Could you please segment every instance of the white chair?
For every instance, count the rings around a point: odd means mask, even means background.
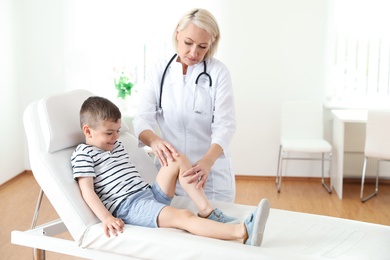
[[[149,228],[130,225],[125,225],[125,231],[116,237],[107,238],[104,234],[100,221],[83,201],[77,183],[73,180],[70,159],[71,154],[78,143],[82,142],[84,138],[79,125],[79,110],[82,102],[93,93],[82,90],[77,90],[48,96],[29,105],[24,112],[24,122],[28,144],[31,167],[35,178],[58,214],[60,218],[24,231],[14,230],[11,235],[11,243],[37,249],[37,259],[45,259],[45,250],[90,259],[168,259],[172,260],[191,259],[311,259],[364,259],[370,258],[380,259],[389,255],[388,242],[390,238],[390,227],[356,221],[275,209],[271,209],[262,246],[258,247],[247,246],[237,242],[219,240],[196,236],[184,231],[168,228]],[[128,151],[131,160],[146,180],[153,184],[156,174],[156,168],[144,150],[139,148],[137,139],[128,133],[126,125],[122,125],[120,139]],[[213,205],[229,215],[234,216],[242,220],[257,207],[252,206],[212,201]],[[196,213],[195,205],[187,198],[178,196],[173,199],[172,206],[179,208],[186,208]],[[55,235],[67,231],[71,234],[71,239],[65,239]]]
[[[216,240],[194,236],[186,232],[174,229],[154,229],[129,225],[125,225],[125,231],[117,237],[108,238],[104,235],[101,222],[93,213],[82,199],[77,183],[73,180],[70,161],[70,157],[77,144],[85,141],[79,122],[79,110],[84,100],[94,94],[85,90],[77,90],[50,95],[32,103],[26,108],[23,118],[28,145],[31,168],[35,178],[42,189],[39,195],[31,229],[23,232],[16,230],[12,231],[11,239],[12,243],[34,248],[35,259],[45,259],[45,251],[51,251],[91,259],[193,259],[207,252],[209,258],[216,258],[220,256],[226,259],[230,256],[237,259],[245,252],[245,258],[250,259],[255,257],[261,248],[249,247],[242,244]],[[127,125],[122,123],[120,139],[129,153],[130,159],[145,180],[152,184],[155,180],[157,170],[150,157],[143,148],[138,148],[138,140],[130,134]],[[36,226],[40,204],[43,194],[47,197],[60,217],[60,219]],[[215,202],[214,205],[229,215],[242,219],[257,207],[230,203]],[[195,205],[186,197],[175,197],[171,204],[178,208],[187,208],[196,213]],[[63,239],[55,236],[68,230],[73,240]]]
[[[377,195],[378,191],[380,164],[381,161],[390,161],[390,111],[368,111],[368,114],[366,128],[366,135],[365,142],[364,155],[365,155],[362,174],[361,189],[360,197],[362,202],[366,201]],[[377,166],[375,191],[368,196],[364,197],[364,186],[366,173],[367,163],[368,158],[376,158],[377,160],[378,168]]]
[[[276,180],[277,191],[280,192],[283,172],[283,162],[286,160],[320,160],[322,164],[322,171],[321,175],[322,181],[322,185],[330,194],[332,191],[332,186],[328,187],[325,183],[324,178],[324,162],[329,160],[329,170],[331,166],[332,154],[332,146],[323,137],[323,115],[322,104],[318,102],[304,101],[290,101],[282,104],[281,123],[281,137],[277,169]],[[313,155],[318,154],[322,156],[316,159]],[[298,153],[301,154],[297,157],[296,157]]]

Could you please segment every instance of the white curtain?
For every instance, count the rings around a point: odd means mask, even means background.
[[[390,17],[389,13],[390,7],[390,1],[384,0],[335,0],[334,3],[331,18],[331,35],[330,52],[328,57],[330,60],[330,77],[328,91],[328,98],[337,101],[341,101],[359,104],[363,104],[367,106],[377,106],[385,103],[389,104],[390,96]]]

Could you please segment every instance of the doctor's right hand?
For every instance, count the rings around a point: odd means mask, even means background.
[[[150,143],[150,147],[152,148],[153,152],[158,159],[161,165],[161,166],[165,166],[169,165],[167,160],[174,161],[174,157],[178,157],[179,155],[175,148],[168,142],[160,138],[156,139]]]

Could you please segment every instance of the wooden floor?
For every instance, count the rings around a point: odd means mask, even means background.
[[[236,181],[237,187],[236,202],[246,204],[256,205],[260,198],[265,197],[270,201],[271,208],[302,212],[336,217],[386,225],[390,225],[390,186],[388,183],[379,185],[379,192],[377,196],[364,203],[360,202],[360,182],[354,181],[344,181],[343,198],[341,201],[334,191],[331,195],[322,187],[320,179],[296,180],[298,179],[287,180],[283,179],[283,181],[280,194],[276,191],[275,178],[253,180],[253,178],[240,178]],[[374,190],[375,185],[371,184],[365,186],[365,191],[369,192]]]
[[[236,203],[256,205],[261,198],[268,198],[272,208],[303,212],[357,220],[386,225],[390,225],[390,184],[381,185],[377,196],[365,203],[361,203],[359,198],[360,190],[360,183],[344,183],[344,199],[340,201],[336,194],[328,194],[317,179],[283,179],[282,190],[278,193],[275,186],[275,178],[262,177],[258,178],[250,177],[238,177]],[[30,228],[35,205],[39,191],[39,187],[30,173],[25,173],[0,186],[0,259],[17,260],[32,259],[33,255],[32,249],[11,244],[10,239],[11,230],[26,230]],[[44,197],[37,225],[59,217],[54,211],[47,199]],[[46,259],[81,259],[73,257],[47,252]],[[62,236],[68,239],[69,233]],[[373,185],[366,188],[373,189]]]

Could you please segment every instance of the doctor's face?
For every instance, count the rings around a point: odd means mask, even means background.
[[[210,47],[211,43],[211,37],[205,30],[198,27],[190,22],[186,28],[178,32],[176,37],[177,41],[178,54],[180,58],[180,62],[184,65],[191,66],[196,64],[202,61]]]

